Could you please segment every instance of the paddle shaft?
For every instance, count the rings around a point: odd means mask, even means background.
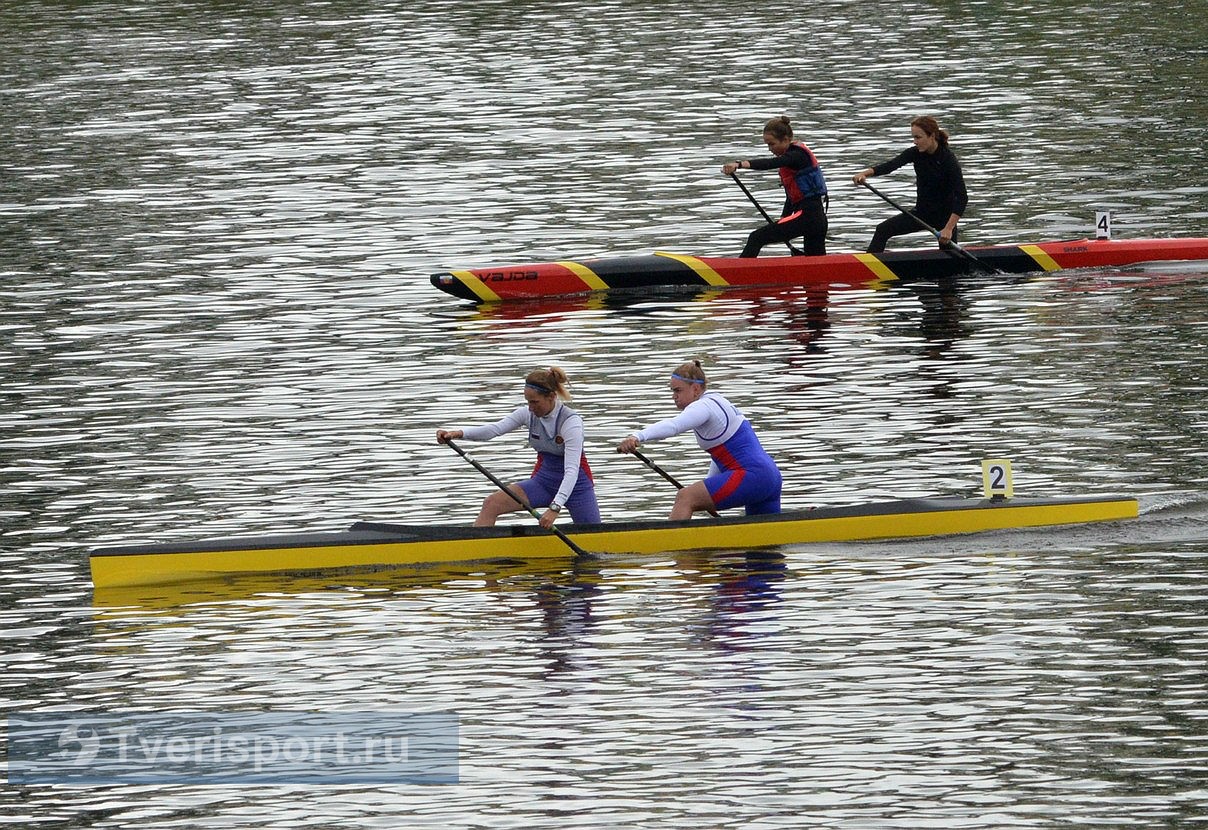
[[[631,453],[649,467],[678,489],[683,489],[684,485],[677,480],[642,453],[636,449]]]
[[[754,196],[738,177],[736,173],[732,173],[731,177],[764,217],[768,224],[777,224],[766,211]],[[786,245],[794,255],[800,255],[804,253],[798,249],[789,241],[785,241]]]
[[[683,489],[684,485],[638,450],[634,448],[632,454],[678,489]],[[719,517],[719,514],[714,510],[709,510],[710,516]]]
[[[972,262],[982,269],[992,273],[1003,273],[998,269],[980,260],[975,256],[967,251],[952,239],[944,243],[941,232],[927,223],[915,214],[900,205],[866,181],[861,184],[896,209],[910,217],[923,228],[928,231],[940,241],[944,250],[954,251],[956,255]]]
[[[510,490],[506,484],[470,456],[450,439],[445,439],[445,443],[499,488],[517,502],[520,507],[526,510],[536,519],[540,521],[540,515],[530,506],[526,505]],[[556,526],[551,526],[550,530],[574,552],[581,556],[591,556]]]

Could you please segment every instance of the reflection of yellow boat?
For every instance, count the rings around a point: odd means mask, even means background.
[[[153,610],[219,604],[234,604],[244,607],[272,608],[279,601],[288,601],[303,595],[335,592],[369,596],[428,587],[502,591],[531,589],[535,585],[579,579],[586,572],[564,558],[544,560],[513,560],[447,563],[354,571],[324,571],[320,573],[244,573],[168,583],[96,586],[93,592],[93,606],[98,609],[111,609],[120,617],[124,609]]]
[[[413,565],[509,559],[566,558],[571,552],[560,538],[533,525],[488,528],[411,526],[360,522],[347,531],[293,534],[101,548],[90,552],[91,577],[96,588],[172,583],[235,574],[383,568]],[[565,533],[585,550],[594,553],[655,553],[693,549],[750,548],[794,544],[958,534],[1000,529],[1057,525],[1134,518],[1139,510],[1135,499],[1118,497],[986,499],[943,497],[795,511],[772,515],[683,521],[652,521],[566,526]]]

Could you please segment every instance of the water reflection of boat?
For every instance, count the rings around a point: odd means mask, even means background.
[[[211,578],[227,574],[317,571],[346,568],[373,568],[503,559],[567,558],[571,551],[561,538],[532,524],[485,528],[400,525],[360,521],[345,531],[305,533],[98,548],[90,552],[91,577],[97,589]],[[768,515],[677,521],[653,520],[564,527],[567,535],[588,552],[606,554],[767,547],[791,544],[974,533],[987,530],[1069,524],[1131,518],[1137,515],[1136,499],[1103,496],[1005,499],[921,498],[843,507],[827,507]]]
[[[286,572],[222,574],[209,578],[153,584],[95,585],[93,593],[93,606],[98,609],[111,609],[120,617],[124,609],[136,608],[146,610],[231,603],[269,607],[292,598],[336,592],[373,596],[417,589],[438,588],[497,591],[527,590],[572,579],[572,566],[564,558],[531,560],[506,559],[482,562],[436,563],[373,569],[333,569],[315,573],[290,573]]]
[[[1208,275],[1208,264],[1201,262],[1157,263],[1143,264],[1123,272],[1101,273],[1093,272],[1080,272],[1078,276],[1063,281],[1062,286],[1064,290],[1078,292],[1094,292],[1164,288],[1202,282]]]
[[[726,289],[741,287],[791,287],[795,286],[870,287],[877,283],[950,277],[969,272],[970,261],[933,247],[928,249],[887,251],[879,254],[845,253],[814,257],[771,257],[749,258],[699,257],[668,253],[455,270],[432,275],[432,285],[456,297],[476,302],[521,300],[600,292],[648,292],[676,287]],[[1008,274],[1050,272],[1073,268],[1121,266],[1147,262],[1208,259],[1208,238],[1089,240],[1041,242],[1036,244],[964,248],[989,269]]]

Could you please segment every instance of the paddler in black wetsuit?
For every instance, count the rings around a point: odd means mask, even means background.
[[[781,116],[768,121],[763,130],[763,141],[773,153],[773,157],[725,163],[722,169],[724,175],[731,176],[741,169],[765,170],[778,169],[786,197],[781,219],[775,223],[768,223],[751,233],[740,256],[746,258],[756,257],[763,246],[775,242],[786,242],[798,237],[804,237],[804,254],[809,255],[825,255],[825,236],[828,225],[824,201],[828,192],[817,158],[805,143],[793,140],[793,131],[787,116]]]
[[[908,164],[913,164],[916,176],[916,204],[913,212],[920,219],[940,231],[940,244],[957,241],[958,233],[957,225],[967,206],[967,194],[960,166],[948,143],[948,135],[932,116],[921,116],[910,122],[914,145],[891,160],[862,170],[853,177],[853,182],[860,186],[868,177],[884,175]],[[883,252],[890,237],[927,231],[922,225],[906,214],[899,214],[878,224],[867,251],[871,253]]]

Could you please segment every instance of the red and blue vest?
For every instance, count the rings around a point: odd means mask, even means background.
[[[783,186],[790,203],[794,205],[805,199],[813,197],[821,197],[827,195],[827,188],[822,171],[815,156],[805,143],[797,141],[792,144],[803,150],[809,159],[810,165],[797,170],[787,167],[780,167],[778,172]]]

